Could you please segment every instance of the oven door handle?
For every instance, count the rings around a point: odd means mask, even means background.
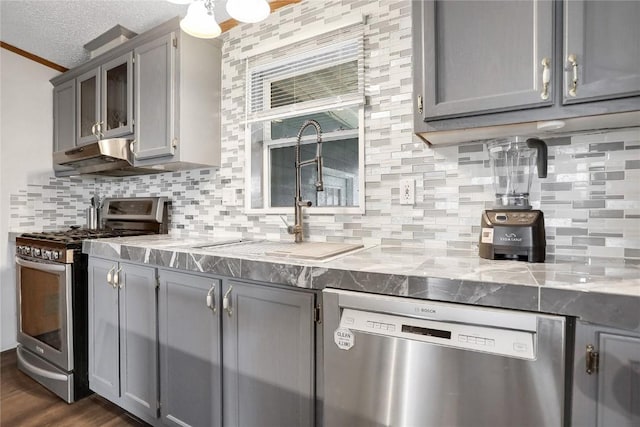
[[[66,264],[52,264],[48,263],[36,262],[26,260],[16,257],[16,264],[21,266],[35,269],[43,271],[54,272],[62,272],[66,271]]]
[[[22,351],[18,348],[17,352],[17,357],[20,361],[23,367],[35,374],[47,378],[54,380],[62,381],[66,381],[69,379],[65,375],[58,373],[48,371],[42,368],[36,366],[32,364],[25,360],[25,359],[22,355]]]

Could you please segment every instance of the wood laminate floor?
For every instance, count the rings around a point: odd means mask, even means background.
[[[23,373],[17,369],[15,349],[0,353],[0,427],[88,427],[131,426],[140,427],[148,425],[131,417],[118,407],[94,394],[70,405],[65,402]]]

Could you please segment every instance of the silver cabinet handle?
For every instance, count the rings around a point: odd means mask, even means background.
[[[569,95],[573,97],[577,96],[578,74],[578,67],[577,56],[574,54],[570,54],[567,59],[569,63],[572,70],[572,80],[569,89]]]
[[[216,287],[213,283],[207,294],[206,299],[206,303],[207,307],[213,311],[215,314],[216,310],[215,296],[214,294]]]
[[[96,133],[96,129],[97,123],[94,123],[91,128],[91,131],[93,135],[97,137]]]
[[[543,85],[541,95],[541,99],[545,100],[549,99],[550,94],[549,93],[549,87],[551,78],[550,63],[550,59],[545,57],[542,61],[542,65],[543,69],[542,74],[542,81]]]
[[[102,126],[104,123],[104,121],[101,121],[97,123],[97,132],[99,136],[98,140],[99,139],[101,139],[104,137],[104,133],[102,131]]]
[[[106,277],[107,283],[113,287],[115,287],[113,281],[113,273],[116,267],[117,266],[113,266],[108,272]]]
[[[138,157],[138,151],[137,153],[136,148],[138,145],[138,141],[136,140],[134,140],[130,143],[129,148],[130,150],[135,159],[139,158]]]
[[[117,287],[122,288],[124,285],[124,283],[120,283],[119,273],[121,272],[122,268],[121,266],[115,273],[114,275],[113,282],[113,287],[115,288]]]
[[[228,314],[230,317],[232,314],[232,309],[230,297],[230,294],[233,288],[231,285],[224,295],[223,300],[223,308]]]

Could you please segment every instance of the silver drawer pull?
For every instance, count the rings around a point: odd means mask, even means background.
[[[549,93],[549,89],[551,77],[550,64],[550,59],[545,57],[542,61],[543,70],[542,73],[542,80],[543,86],[541,95],[541,99],[545,100],[549,99],[550,94]]]
[[[115,287],[113,281],[113,273],[116,267],[117,266],[113,266],[108,272],[106,276],[107,283],[113,287]]]
[[[214,294],[216,287],[214,283],[209,290],[206,297],[206,303],[207,307],[211,309],[215,314],[216,310],[215,296]]]
[[[224,295],[223,300],[223,308],[227,313],[230,317],[232,314],[232,309],[230,297],[230,294],[233,288],[231,285]]]
[[[573,97],[577,96],[578,74],[578,67],[577,56],[574,54],[570,54],[567,59],[569,63],[572,70],[573,77],[569,89],[569,95]]]
[[[121,288],[124,286],[124,283],[120,283],[120,279],[119,275],[122,270],[122,267],[121,267],[115,272],[113,282],[113,287],[116,288],[118,287]]]

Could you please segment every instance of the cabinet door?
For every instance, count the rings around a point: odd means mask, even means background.
[[[640,94],[640,18],[640,1],[584,1],[573,0],[564,2],[564,37],[563,58],[565,64],[563,100],[565,104],[597,100],[611,99]]]
[[[434,119],[552,105],[553,101],[553,86],[543,86],[543,74],[553,79],[549,71],[545,74],[545,67],[551,69],[553,56],[553,2],[548,0],[498,1],[436,1],[413,2],[413,13],[422,13],[423,63],[414,65],[422,68],[424,86],[423,119]]]
[[[118,283],[120,295],[119,313],[120,317],[120,357],[121,407],[145,419],[157,417],[158,405],[158,368],[156,274],[154,268],[129,264],[121,263]]]
[[[53,115],[54,119],[53,128],[54,132],[53,145],[53,152],[67,150],[75,147],[76,133],[76,128],[75,124],[76,120],[75,113],[76,100],[75,95],[75,80],[72,80],[55,87],[53,91]]]
[[[77,109],[76,114],[76,140],[78,145],[89,143],[97,141],[96,132],[96,127],[100,122],[100,69],[97,68],[88,72],[77,78],[76,91],[76,105]]]
[[[312,317],[314,300],[314,294],[240,283],[233,281],[223,285],[223,310],[221,315],[223,324],[223,406],[225,426],[312,426],[314,422],[314,321]]]
[[[133,53],[130,52],[105,64],[101,68],[101,131],[105,138],[117,137],[129,134],[133,134],[133,77],[133,62],[132,64]]]
[[[135,49],[135,96],[136,102],[135,113],[137,122],[136,131],[135,159],[140,160],[164,156],[172,156],[175,151],[173,142],[175,122],[174,112],[176,77],[176,47],[174,47],[175,33],[170,34],[143,45]]]
[[[599,336],[599,348],[600,358],[598,396],[597,405],[597,426],[602,427],[614,426],[621,427],[630,427],[640,425],[640,337],[634,337],[604,333]]]
[[[221,426],[221,351],[219,311],[221,307],[219,303],[220,281],[196,275],[164,270],[160,270],[159,308],[161,400],[162,424],[169,426]]]
[[[117,266],[116,262],[91,257],[88,264],[88,276],[89,290],[88,294],[89,334],[89,385],[90,389],[102,396],[116,402],[120,395],[119,366],[119,343],[118,300],[118,290],[107,281],[107,274],[113,274]]]

